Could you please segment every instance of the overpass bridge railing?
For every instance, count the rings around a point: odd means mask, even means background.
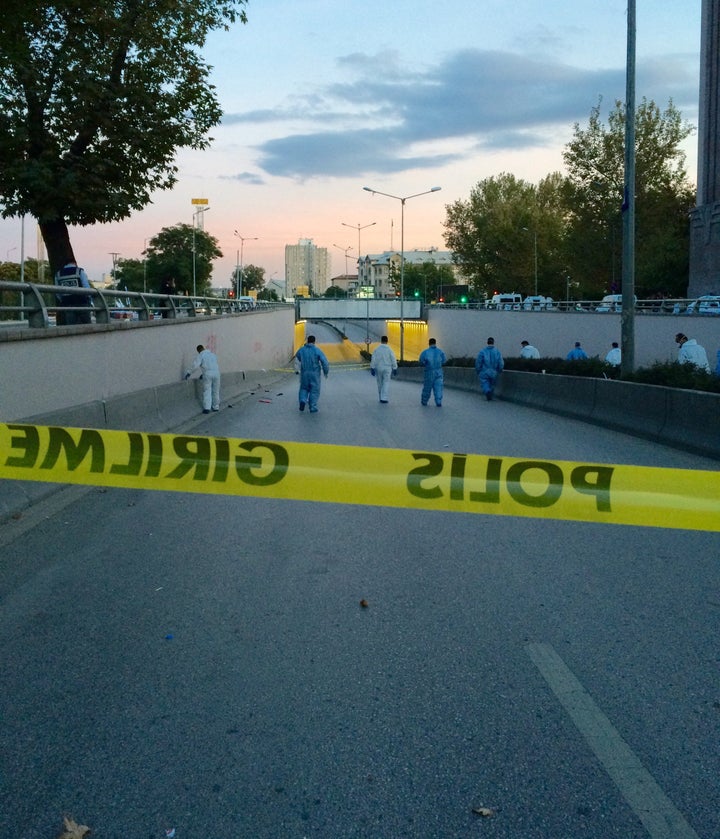
[[[81,288],[62,288],[62,295],[78,297],[78,306],[57,306],[58,286],[0,280],[0,324],[4,326],[28,326],[32,328],[48,328],[57,325],[57,312],[81,314],[80,322],[103,324],[159,320],[165,318],[193,317],[225,314],[288,305],[271,301],[237,301],[233,299],[207,296],[166,295],[147,292],[135,292],[115,289]],[[84,302],[90,296],[90,306]]]

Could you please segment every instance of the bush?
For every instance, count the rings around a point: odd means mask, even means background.
[[[675,362],[658,362],[647,368],[641,368],[622,378],[626,381],[630,381],[676,388],[697,390],[720,393],[720,377],[712,373],[708,373],[694,365]]]
[[[519,357],[509,357],[504,359],[506,370],[572,376],[614,379],[682,389],[689,389],[720,393],[720,377],[712,373],[708,373],[692,365],[675,362],[656,363],[646,368],[639,368],[630,375],[622,376],[619,369],[596,357],[580,360],[569,361],[562,358],[527,359]],[[475,359],[471,357],[448,358],[447,367],[474,367]],[[417,362],[401,362],[407,366],[417,366]]]

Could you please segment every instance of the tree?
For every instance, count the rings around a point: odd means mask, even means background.
[[[347,291],[339,286],[333,284],[327,288],[324,294],[326,298],[342,299],[347,298]]]
[[[210,69],[199,53],[210,31],[238,20],[245,22],[244,0],[157,0],[153,3],[128,0],[105,3],[88,0],[28,3],[24,0],[5,0],[0,27],[0,198],[3,217],[30,213],[39,223],[53,272],[74,256],[67,225],[86,225],[123,219],[148,204],[154,190],[171,188],[176,181],[175,153],[181,148],[204,149],[210,142],[207,132],[222,118],[215,90],[208,80]]]
[[[404,289],[406,297],[416,297],[427,302],[438,299],[442,296],[441,291],[443,287],[447,289],[455,284],[456,280],[451,266],[446,264],[440,265],[433,262],[425,262],[419,265],[405,263],[404,270]],[[398,273],[396,289],[399,293],[399,271]]]
[[[199,295],[206,293],[210,288],[211,261],[223,255],[215,238],[204,231],[196,229],[192,225],[180,223],[172,227],[164,228],[149,241],[146,253],[147,261],[147,282],[148,290],[159,292],[163,280],[174,276],[178,294],[195,292]]]
[[[639,298],[661,293],[684,297],[688,283],[689,229],[687,215],[694,204],[695,194],[685,172],[685,156],[679,146],[694,131],[670,101],[663,113],[652,100],[643,99],[636,112],[636,288]],[[582,129],[576,122],[572,139],[563,154],[568,175],[565,203],[568,213],[567,243],[570,273],[592,297],[619,290],[622,264],[622,211],[624,179],[625,106],[617,100],[605,126],[600,119],[600,102],[592,110],[587,128]]]
[[[516,291],[527,295],[535,292],[535,254],[537,249],[539,292],[551,296],[557,296],[565,282],[565,262],[563,254],[563,238],[564,230],[562,197],[565,179],[558,173],[550,174],[536,186],[507,173],[480,181],[472,190],[468,201],[460,200],[446,207],[445,241],[476,295],[487,297],[495,291]]]
[[[248,295],[251,290],[260,290],[264,288],[265,284],[265,269],[251,264],[242,267],[241,279],[242,287],[241,294]]]
[[[115,287],[131,291],[142,292],[146,290],[147,282],[147,265],[144,260],[134,259],[120,259],[116,268]]]

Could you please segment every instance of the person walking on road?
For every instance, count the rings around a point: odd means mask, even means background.
[[[683,364],[692,364],[708,373],[712,372],[710,366],[705,349],[693,338],[689,339],[684,333],[676,333],[675,340],[679,347],[678,354],[678,361]]]
[[[578,340],[575,344],[573,349],[568,352],[567,356],[567,360],[582,360],[588,358],[587,354],[583,348]]]
[[[526,339],[521,342],[521,348],[520,357],[530,359],[539,359],[540,355],[539,350],[528,342]]]
[[[494,345],[494,338],[490,337],[487,340],[487,345],[478,353],[475,363],[475,369],[479,379],[480,385],[487,401],[493,400],[495,386],[498,376],[504,368],[504,361],[500,352]]]
[[[200,344],[196,347],[197,355],[192,365],[185,375],[184,379],[188,380],[194,371],[200,369],[203,383],[203,392],[202,396],[203,412],[207,414],[211,411],[220,411],[220,373],[217,355]]]
[[[309,411],[313,413],[318,411],[318,401],[320,393],[321,379],[321,372],[327,380],[329,369],[329,363],[324,353],[315,344],[315,335],[308,335],[305,344],[297,352],[294,359],[295,373],[300,375],[299,398],[299,410],[303,412],[307,403],[309,407]]]
[[[437,407],[442,407],[444,377],[442,368],[446,361],[445,353],[437,346],[435,338],[429,338],[429,347],[420,354],[419,363],[424,369],[424,381],[421,396],[421,405],[427,406],[432,392]]]
[[[389,386],[391,376],[396,376],[398,367],[395,355],[388,343],[388,337],[384,335],[381,338],[381,344],[376,348],[371,357],[370,367],[370,371],[377,381],[378,394],[380,403],[384,404],[388,403]]]

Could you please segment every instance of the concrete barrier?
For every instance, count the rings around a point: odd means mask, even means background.
[[[183,429],[188,430],[203,416],[201,402],[202,382],[196,379],[151,388],[103,401],[95,401],[78,406],[33,416],[17,422],[31,424],[81,428],[100,428],[161,433]],[[63,484],[22,481],[0,481],[0,522],[20,514],[24,509],[67,487]],[[234,404],[286,378],[288,370],[254,370],[223,375],[221,381],[221,397],[223,405]]]

